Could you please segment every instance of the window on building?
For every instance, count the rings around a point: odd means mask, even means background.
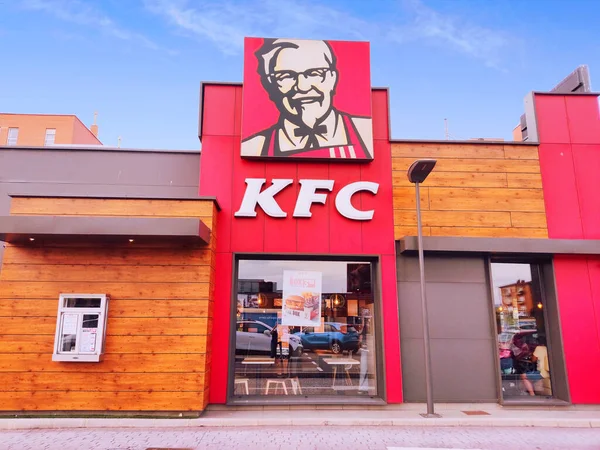
[[[17,144],[19,129],[17,128],[8,128],[8,132],[7,143],[8,146],[16,146]]]
[[[58,316],[53,357],[53,361],[90,362],[99,362],[103,353],[107,315],[108,297],[103,294],[61,294],[59,300]]]
[[[494,295],[495,312],[498,334],[498,353],[502,382],[503,399],[544,398],[552,397],[552,388],[547,336],[548,329],[545,314],[545,300],[543,293],[540,267],[536,264],[492,262],[491,267]]]
[[[44,144],[46,146],[52,145],[55,143],[56,129],[46,129]]]
[[[250,396],[260,396],[264,399],[280,395],[310,397],[334,396],[339,400],[342,396],[350,399],[357,396],[378,396],[376,331],[378,327],[376,316],[377,304],[372,285],[374,265],[370,261],[246,259],[242,258],[238,260],[237,307],[233,309],[236,319],[234,375],[232,390],[235,400]]]

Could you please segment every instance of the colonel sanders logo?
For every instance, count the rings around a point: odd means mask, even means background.
[[[373,158],[372,123],[371,119],[368,44],[350,42],[338,43],[346,59],[345,69],[352,69],[359,74],[343,74],[338,65],[338,58],[332,45],[325,41],[274,39],[265,39],[252,56],[257,60],[250,62],[255,71],[245,71],[242,157],[289,157],[300,158],[369,160]],[[368,52],[356,52],[363,57],[363,61],[353,61],[352,45],[365,46]],[[263,93],[252,93],[259,87],[245,78],[259,76]],[[337,108],[339,102],[359,111],[363,114],[351,114]],[[272,117],[270,122],[265,123],[267,112],[275,105],[278,117]],[[260,100],[265,104],[261,107],[248,104]],[[345,82],[343,93],[340,93],[340,85]],[[251,130],[259,125],[257,131]]]

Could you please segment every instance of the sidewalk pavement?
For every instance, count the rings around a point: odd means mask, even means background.
[[[198,418],[125,418],[121,417],[91,418],[0,418],[0,430],[35,429],[102,428],[159,428],[277,426],[365,426],[466,427],[554,427],[577,428],[600,428],[600,405],[584,406],[536,407],[506,407],[496,404],[437,404],[435,410],[442,418],[423,418],[420,414],[426,411],[425,404],[403,404],[380,406],[340,406],[322,405],[290,406],[264,406],[231,407],[212,405]]]

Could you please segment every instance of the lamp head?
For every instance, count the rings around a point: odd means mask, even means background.
[[[407,172],[408,178],[411,183],[420,183],[424,181],[436,165],[437,160],[433,159],[422,159],[414,162],[410,167]]]

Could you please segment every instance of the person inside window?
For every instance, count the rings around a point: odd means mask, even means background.
[[[521,378],[526,389],[530,396],[534,396],[535,392],[533,383],[537,383],[541,381],[549,380],[550,379],[548,358],[548,354],[545,336],[540,335],[538,339],[538,343],[531,357],[532,362],[536,363],[536,370],[528,371],[521,374]]]

